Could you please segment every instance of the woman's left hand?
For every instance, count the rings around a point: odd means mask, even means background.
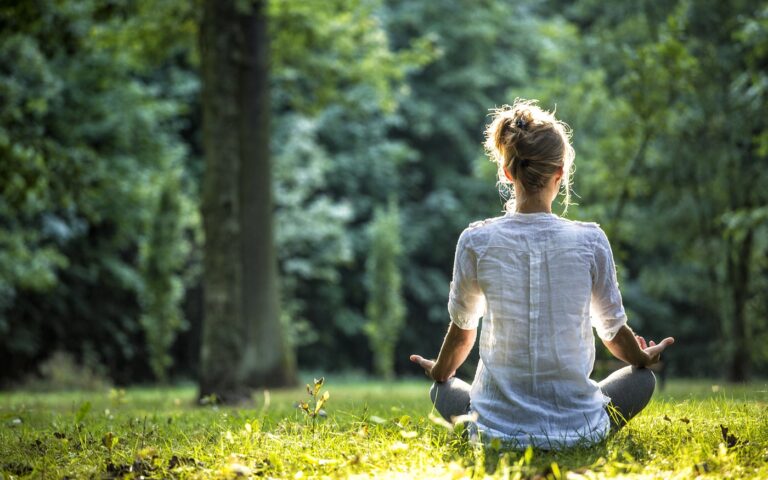
[[[640,349],[644,351],[649,356],[649,360],[646,366],[649,366],[659,362],[661,353],[670,345],[674,344],[675,341],[673,337],[668,337],[657,344],[653,341],[647,342],[645,338],[639,335],[635,335],[636,340]]]

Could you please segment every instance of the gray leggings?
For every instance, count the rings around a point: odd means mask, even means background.
[[[648,403],[654,391],[656,382],[654,374],[649,369],[627,366],[614,372],[598,384],[604,394],[611,399],[608,410],[612,431],[618,430],[643,409]],[[444,418],[450,421],[452,417],[468,413],[470,405],[470,385],[455,377],[443,383],[434,383],[430,391],[430,396],[435,407]]]

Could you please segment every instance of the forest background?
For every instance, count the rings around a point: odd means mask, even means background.
[[[271,53],[272,160],[282,325],[299,368],[309,371],[416,374],[407,357],[411,353],[436,354],[448,322],[446,304],[456,238],[469,222],[501,214],[503,202],[495,188],[495,170],[480,147],[489,109],[522,98],[536,98],[570,124],[577,156],[574,189],[578,197],[567,218],[600,222],[611,240],[631,326],[648,337],[675,336],[678,344],[665,355],[665,372],[677,376],[723,377],[737,382],[768,373],[768,174],[768,2],[734,0],[603,2],[594,0],[542,1],[272,0],[267,10]],[[178,0],[40,0],[0,3],[0,380],[7,387],[44,378],[79,383],[102,378],[121,384],[198,378],[203,326],[203,225],[200,208],[204,172],[198,3]],[[67,364],[78,372],[66,378]]]

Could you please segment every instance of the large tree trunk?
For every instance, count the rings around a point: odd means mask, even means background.
[[[280,328],[275,248],[272,230],[272,203],[269,146],[268,51],[264,4],[259,2],[246,12],[233,0],[206,0],[201,28],[201,50],[203,129],[206,166],[202,203],[206,239],[204,269],[204,320],[201,359],[200,397],[215,394],[221,401],[237,401],[248,397],[254,388],[284,385],[294,382],[293,362]]]
[[[268,386],[282,386],[294,383],[295,379],[293,356],[286,344],[279,319],[277,260],[274,244],[273,225],[274,204],[272,194],[270,142],[269,50],[265,1],[256,1],[251,14],[242,16],[242,31],[246,54],[241,65],[240,78],[242,114],[240,124],[241,160],[240,191],[240,217],[243,278],[242,289],[245,351],[241,367],[241,376],[247,385]]]

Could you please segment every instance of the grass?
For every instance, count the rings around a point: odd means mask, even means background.
[[[500,451],[496,445],[481,447],[470,445],[461,435],[435,421],[427,396],[427,382],[409,381],[396,383],[344,382],[330,377],[320,393],[328,389],[327,418],[311,418],[293,405],[309,398],[305,390],[258,392],[252,404],[242,407],[194,406],[194,387],[140,388],[100,393],[0,393],[0,478],[242,478],[246,477],[305,478],[579,478],[768,478],[768,386],[764,383],[742,386],[714,385],[710,382],[673,381],[657,394],[648,408],[619,433],[596,446],[556,452],[530,451]]]

